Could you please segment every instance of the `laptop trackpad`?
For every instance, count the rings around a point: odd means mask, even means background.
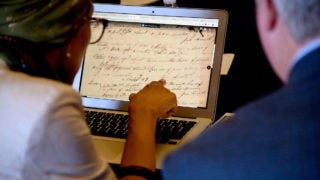
[[[114,141],[97,138],[93,138],[94,145],[99,156],[101,156],[109,162],[113,162],[120,163],[121,158],[118,157],[121,156],[124,148],[125,143],[124,142]]]

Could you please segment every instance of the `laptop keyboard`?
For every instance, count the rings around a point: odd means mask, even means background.
[[[128,115],[124,114],[108,113],[104,112],[90,111],[86,110],[85,113],[88,125],[91,131],[91,135],[110,137],[120,138],[124,139],[127,137],[128,121]],[[156,131],[156,136],[155,138],[157,143],[170,144],[177,144],[182,138],[197,122],[181,120],[160,118],[162,119],[158,119]]]

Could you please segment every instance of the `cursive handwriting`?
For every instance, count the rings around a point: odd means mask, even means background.
[[[149,82],[164,79],[168,82],[167,87],[177,95],[179,105],[184,106],[202,107],[206,106],[211,69],[207,69],[208,65],[212,65],[216,33],[216,29],[212,28],[208,28],[200,31],[195,27],[191,27],[162,25],[158,27],[143,27],[139,24],[118,23],[110,22],[106,29],[102,39],[99,43],[89,46],[86,52],[83,72],[81,93],[89,96],[100,97],[111,99],[128,100],[130,93],[137,92]],[[91,33],[98,33],[94,31]]]

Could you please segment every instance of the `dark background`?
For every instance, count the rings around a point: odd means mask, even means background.
[[[218,9],[227,9],[229,16],[225,46],[225,53],[234,53],[235,57],[227,76],[221,76],[216,119],[218,118],[226,112],[231,112],[240,106],[267,94],[275,90],[281,86],[281,82],[273,72],[266,58],[260,43],[256,27],[254,5],[254,0],[177,0],[177,5],[180,7],[203,8]],[[103,0],[95,0],[95,2],[112,3],[119,4],[121,0],[113,0],[109,1]],[[163,6],[162,0],[148,5],[157,6]]]

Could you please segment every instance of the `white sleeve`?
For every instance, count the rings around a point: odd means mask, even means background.
[[[66,90],[54,97],[52,101],[48,103],[48,109],[43,116],[33,131],[30,139],[29,140],[29,147],[25,157],[23,172],[23,177],[26,179],[78,179],[117,179],[112,169],[105,160],[98,157],[91,138],[90,132],[84,119],[80,96],[77,93],[70,90]]]

